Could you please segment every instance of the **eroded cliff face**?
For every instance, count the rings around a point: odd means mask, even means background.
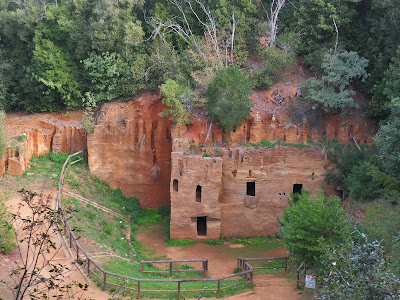
[[[27,167],[32,155],[38,156],[41,154],[45,154],[51,151],[56,153],[59,152],[65,153],[74,152],[86,149],[86,133],[81,122],[82,112],[78,111],[66,115],[62,113],[52,113],[34,114],[30,115],[21,113],[8,114],[6,118],[6,129],[7,139],[10,146],[4,157],[0,162],[0,173],[4,176],[5,167],[8,167],[8,173],[12,175],[21,175]]]
[[[259,199],[263,193],[279,192],[278,187],[284,186],[286,195],[296,180],[314,192],[322,185],[323,163],[322,154],[315,150],[281,148],[260,150],[264,153],[249,154],[242,144],[246,142],[256,143],[265,140],[293,143],[314,142],[336,138],[343,143],[371,143],[375,126],[356,110],[350,111],[347,116],[334,115],[324,120],[318,128],[311,130],[306,123],[294,125],[287,115],[285,105],[295,94],[293,87],[265,92],[256,91],[252,96],[254,104],[250,117],[234,131],[225,133],[215,123],[210,127],[204,118],[193,119],[192,125],[172,125],[168,118],[162,118],[158,115],[165,107],[161,101],[161,96],[144,93],[133,101],[122,103],[106,103],[101,109],[94,132],[87,137],[81,122],[82,112],[25,115],[20,113],[7,115],[7,130],[10,141],[17,139],[23,151],[11,147],[4,159],[0,160],[0,175],[7,165],[9,174],[22,174],[32,155],[37,155],[51,151],[67,153],[87,149],[90,172],[115,188],[120,187],[126,196],[138,196],[142,207],[155,208],[161,205],[170,205],[171,197],[177,204],[171,204],[174,218],[170,228],[178,228],[171,233],[175,238],[192,237],[197,228],[194,220],[207,212],[209,232],[213,237],[218,237],[221,231],[227,236],[238,235],[231,228],[228,221],[240,215],[247,220],[257,219],[269,225],[254,225],[261,232],[268,226],[270,235],[276,233],[277,227],[276,220],[284,206],[277,196]],[[204,158],[199,155],[187,156],[200,143],[226,150],[221,158]],[[256,196],[244,197],[243,183],[252,176],[256,176]],[[203,204],[188,202],[187,197],[192,197],[197,185],[203,187]],[[186,196],[177,196],[171,188],[174,178],[181,181],[180,186]],[[255,201],[261,205],[257,210],[248,210],[238,213],[244,201],[249,206]],[[306,177],[296,178],[307,173],[313,174],[313,180],[306,184]],[[250,235],[250,231],[243,229],[244,235]],[[260,209],[269,202],[265,211]],[[183,167],[186,171],[180,176]],[[180,214],[185,217],[179,221]],[[197,214],[191,214],[197,209]]]
[[[185,155],[181,152],[172,152],[171,193],[171,224],[170,231],[172,239],[192,239],[199,240],[220,238],[220,236],[231,237],[273,236],[279,234],[279,225],[276,218],[282,216],[282,211],[289,205],[288,200],[290,193],[304,189],[310,190],[315,196],[319,189],[323,190],[328,194],[335,194],[335,189],[324,182],[324,167],[330,163],[325,160],[325,155],[320,149],[313,147],[299,148],[286,146],[273,148],[246,148],[238,147],[222,150],[222,157],[203,157],[199,155]]]
[[[170,205],[169,189],[171,172],[171,122],[166,118],[162,118],[158,115],[165,107],[161,102],[161,97],[146,93],[132,101],[124,103],[106,103],[101,109],[94,132],[88,136],[87,145],[89,166],[91,174],[108,183],[114,188],[119,187],[125,195],[132,197],[137,195],[143,208],[156,208],[162,205]]]

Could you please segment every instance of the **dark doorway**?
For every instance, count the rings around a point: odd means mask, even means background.
[[[196,202],[201,202],[201,198],[202,188],[200,185],[197,185],[196,190]]]
[[[178,180],[174,179],[176,180],[173,180],[173,190],[176,192],[178,192]]]
[[[300,184],[294,184],[293,187],[293,193],[301,194],[302,190],[302,186],[304,185]]]
[[[197,235],[200,236],[206,236],[207,234],[207,227],[206,216],[202,217],[197,217]]]
[[[251,196],[255,196],[255,182],[247,182],[247,188],[246,195]]]

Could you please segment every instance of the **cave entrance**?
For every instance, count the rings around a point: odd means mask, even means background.
[[[205,216],[203,217],[197,217],[197,235],[200,236],[206,236],[207,234],[207,220],[206,222],[207,217]]]
[[[201,196],[202,190],[202,186],[198,185],[197,184],[196,191],[196,202],[201,202]]]
[[[302,189],[303,185],[301,184],[294,184],[293,187],[293,192],[294,194],[298,193],[296,194],[300,194],[302,193]]]
[[[255,196],[255,182],[247,182],[247,184],[246,195],[251,196]]]
[[[174,179],[173,182],[173,190],[176,192],[178,192],[178,180]]]

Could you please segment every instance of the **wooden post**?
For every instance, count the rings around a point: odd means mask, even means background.
[[[104,271],[103,276],[103,291],[106,291],[106,274]]]
[[[203,278],[207,278],[208,274],[208,269],[207,271],[208,267],[207,264],[207,260],[203,259],[203,264],[202,262],[203,266]]]
[[[181,285],[181,283],[179,280],[178,283],[178,299],[180,299],[180,294],[181,290],[180,292]]]
[[[142,261],[141,263],[141,271],[143,274],[144,270],[144,265]]]
[[[203,264],[203,271],[204,269],[203,273],[203,277],[206,278],[208,277],[208,260],[206,259],[204,259]]]
[[[138,281],[138,299],[140,299],[140,281]]]
[[[76,249],[76,260],[78,264],[79,262],[79,248],[75,243]]]
[[[70,230],[69,235],[70,240],[69,247],[72,248],[72,234]]]
[[[220,297],[220,280],[218,280],[217,285],[218,283],[217,290],[217,297]]]
[[[288,263],[288,258],[285,258],[285,273],[287,271]]]
[[[170,262],[169,270],[170,278],[172,275],[172,262]]]
[[[250,277],[250,282],[249,286],[252,290],[253,286],[253,271],[252,271],[249,273]]]
[[[90,260],[91,259],[87,258],[87,268],[88,278],[90,275]]]

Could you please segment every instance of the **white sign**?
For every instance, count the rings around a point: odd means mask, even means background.
[[[306,275],[305,286],[305,288],[315,289],[315,276],[313,275]]]

